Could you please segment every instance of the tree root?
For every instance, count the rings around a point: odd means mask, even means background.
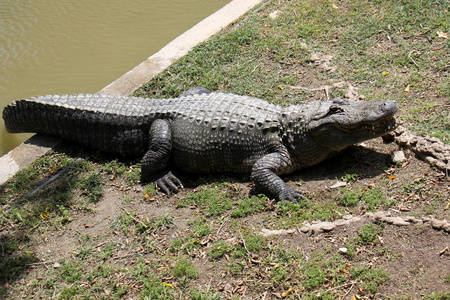
[[[396,130],[387,135],[387,139],[393,139],[397,144],[410,150],[416,154],[419,157],[433,166],[447,173],[447,177],[450,170],[450,145],[445,144],[437,138],[433,137],[422,137],[414,135],[403,126],[399,126]]]
[[[401,216],[392,217],[388,211],[380,211],[374,213],[368,212],[361,216],[357,216],[347,215],[342,218],[331,222],[323,221],[318,221],[310,223],[306,222],[297,230],[296,229],[284,230],[276,230],[262,229],[260,233],[263,236],[267,237],[275,235],[283,235],[292,234],[299,232],[307,234],[311,234],[331,231],[340,226],[349,225],[356,222],[370,223],[383,222],[397,226],[406,226],[414,224],[420,224],[427,225],[436,230],[442,230],[450,234],[450,222],[446,220],[441,220],[428,216],[421,218],[417,218],[412,216],[400,217]]]

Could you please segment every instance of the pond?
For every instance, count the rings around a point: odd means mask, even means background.
[[[121,1],[117,0],[79,0],[75,1],[63,0],[58,1],[40,0],[1,0],[0,5],[0,110],[12,100],[40,95],[52,94],[95,93],[159,50],[176,37],[226,4],[231,0],[180,0],[176,1],[152,0]],[[0,157],[32,135],[30,134],[7,134],[2,120],[0,124]]]

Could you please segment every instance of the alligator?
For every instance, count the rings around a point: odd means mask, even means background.
[[[6,128],[10,133],[31,132],[55,136],[81,145],[116,155],[142,157],[141,182],[155,181],[158,188],[170,196],[183,187],[181,182],[171,171],[172,164],[182,170],[195,173],[230,172],[251,174],[256,190],[278,201],[295,201],[304,197],[302,193],[289,187],[280,177],[296,170],[312,166],[335,155],[351,145],[386,134],[396,127],[394,115],[397,110],[396,102],[391,100],[357,101],[338,98],[326,101],[313,101],[308,103],[288,106],[278,106],[254,97],[212,92],[198,87],[175,98],[161,99],[93,94],[65,95],[49,95],[17,100],[6,106],[3,112]]]

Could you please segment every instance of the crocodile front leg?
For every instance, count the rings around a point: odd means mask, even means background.
[[[158,187],[168,195],[178,191],[178,187],[182,187],[182,184],[178,178],[174,176],[171,172],[166,170],[172,148],[172,136],[169,122],[167,120],[157,119],[152,124],[149,131],[149,149],[144,156],[142,161],[141,176],[141,181],[144,182],[155,181]]]
[[[277,174],[287,173],[292,171],[292,162],[288,153],[289,152],[277,152],[268,154],[259,159],[253,166],[251,176],[255,182],[256,190],[260,191],[271,197],[273,197],[277,200],[282,202],[286,201],[295,202],[300,198],[304,198],[301,192],[296,191],[288,186],[286,184]]]

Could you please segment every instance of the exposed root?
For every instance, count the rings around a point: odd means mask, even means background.
[[[415,153],[419,157],[433,166],[447,173],[447,177],[450,170],[450,145],[445,144],[437,138],[433,137],[422,137],[414,135],[401,125],[396,130],[389,134],[388,138],[394,139],[399,145],[408,149]]]
[[[441,220],[431,217],[416,218],[412,216],[400,217],[401,216],[392,217],[388,211],[380,211],[375,213],[369,212],[361,216],[355,216],[349,215],[345,216],[341,219],[336,220],[332,222],[323,221],[312,222],[312,224],[305,222],[302,227],[297,230],[293,229],[289,230],[276,230],[262,229],[260,233],[263,236],[267,237],[275,235],[282,235],[293,234],[297,232],[301,232],[307,234],[311,234],[331,231],[340,226],[349,225],[356,222],[368,223],[383,222],[398,226],[406,226],[414,224],[419,224],[428,225],[437,230],[442,230],[450,234],[450,222],[446,220]]]

